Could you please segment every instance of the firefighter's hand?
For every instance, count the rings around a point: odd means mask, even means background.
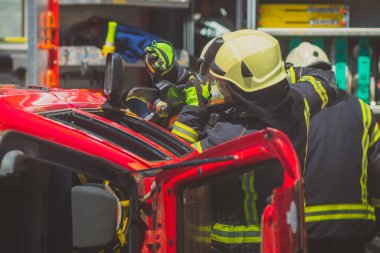
[[[187,85],[185,89],[186,95],[186,104],[189,105],[200,107],[206,107],[209,100],[211,96],[210,90],[211,92],[211,90],[208,78],[204,77],[200,78],[192,78],[187,84]]]
[[[145,58],[145,64],[147,68],[148,73],[153,80],[153,77],[161,77],[168,73],[172,69],[174,65],[175,55],[174,48],[170,42],[162,40],[158,41],[153,41],[151,46],[149,46],[144,49],[146,53]]]

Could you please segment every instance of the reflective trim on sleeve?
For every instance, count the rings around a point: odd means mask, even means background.
[[[307,160],[308,144],[309,137],[310,119],[310,110],[309,105],[306,99],[304,97],[304,102],[305,106],[304,111],[304,115],[306,126],[306,141],[305,154],[303,167],[303,171],[305,174],[305,169]]]
[[[198,135],[197,131],[196,131],[190,127],[189,127],[184,124],[177,121],[173,124],[172,133],[174,134],[192,143],[193,143],[197,142],[198,136]]]
[[[217,223],[213,227],[211,233],[211,240],[213,240],[221,243],[230,244],[254,243],[261,243],[261,232],[259,227],[254,225],[247,225],[249,226],[241,225],[228,225]]]
[[[360,104],[361,106],[363,122],[363,129],[364,129],[362,137],[362,172],[360,180],[360,182],[362,190],[362,202],[365,206],[366,205],[368,201],[367,196],[367,170],[368,162],[367,153],[369,146],[369,130],[371,123],[371,112],[369,106],[359,99]]]
[[[374,207],[379,208],[380,208],[380,199],[378,198],[372,198],[371,201]]]
[[[245,173],[243,177],[242,184],[242,188],[245,194],[244,203],[244,211],[246,222],[251,225],[259,225],[259,221],[257,211],[256,201],[257,199],[257,195],[255,191],[254,184],[254,172],[250,172],[252,173]]]
[[[339,220],[375,220],[374,207],[369,205],[355,204],[335,204],[331,205],[309,206],[305,207],[305,223],[314,222],[324,221]]]
[[[200,153],[202,153],[203,152],[202,147],[200,143],[200,141],[197,142],[192,144],[191,146],[195,149]]]
[[[371,135],[371,140],[369,146],[370,147],[371,147],[378,141],[380,137],[380,133],[378,124],[376,121],[374,129]]]
[[[327,104],[329,100],[327,94],[326,90],[325,90],[320,81],[316,80],[313,76],[304,76],[299,80],[309,82],[313,85],[314,89],[318,94],[320,97],[322,101],[321,109],[323,109]]]
[[[296,76],[295,71],[293,67],[292,67],[287,71],[289,71],[291,79],[291,84],[295,84],[297,80],[296,81]]]

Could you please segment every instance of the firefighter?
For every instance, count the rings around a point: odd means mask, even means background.
[[[229,33],[221,37],[217,37],[207,44],[203,51],[200,59],[202,72],[206,73],[218,84],[226,102],[230,103],[234,110],[229,120],[222,121],[209,131],[206,139],[198,141],[198,132],[205,123],[205,107],[210,96],[209,83],[205,77],[202,84],[199,79],[191,79],[186,90],[186,104],[174,125],[172,132],[192,143],[195,148],[201,152],[206,149],[239,136],[248,134],[266,127],[274,127],[286,133],[291,140],[302,164],[305,156],[309,120],[323,108],[332,104],[336,96],[335,78],[333,72],[306,68],[294,68],[294,78],[297,82],[290,86],[286,78],[287,74],[284,66],[278,41],[271,36],[263,32],[247,29]]]
[[[375,219],[374,206],[379,205],[380,196],[376,193],[380,190],[368,188],[368,177],[372,172],[368,164],[380,154],[380,131],[370,107],[361,100],[339,89],[336,105],[325,109],[313,118],[310,123],[308,149],[306,163],[304,170],[305,200],[306,204],[305,215],[306,219],[309,253],[340,253],[364,253],[366,237],[370,235],[375,225]],[[286,62],[291,64],[295,67],[314,67],[331,71],[332,66],[324,51],[320,48],[307,42],[303,42],[289,53]],[[373,202],[370,198],[377,198]],[[379,189],[380,185],[376,184]]]
[[[200,153],[206,149],[240,136],[248,134],[267,127],[273,127],[285,132],[293,143],[301,164],[304,162],[307,144],[307,138],[310,119],[323,108],[332,104],[336,97],[335,78],[333,72],[306,68],[294,68],[293,77],[297,82],[293,85],[289,85],[278,41],[271,36],[263,32],[252,30],[241,30],[235,32],[227,33],[210,41],[205,47],[200,57],[200,72],[209,78],[203,78],[203,82],[198,78],[189,81],[186,90],[186,103],[173,126],[172,132],[182,138],[190,142]],[[224,244],[228,250],[232,247],[228,244],[246,245],[256,244],[255,253],[259,247],[260,237],[256,233],[261,230],[259,218],[262,211],[257,208],[266,205],[257,202],[260,191],[255,179],[255,173],[247,173],[242,180],[242,187],[245,195],[244,204],[244,212],[247,223],[243,224],[229,225],[217,223],[212,227],[211,239],[214,246],[219,247]],[[217,83],[225,101],[231,103],[231,110],[228,116],[207,131],[207,137],[199,140],[199,133],[204,127],[208,120],[206,107],[210,94],[209,80],[212,79]]]

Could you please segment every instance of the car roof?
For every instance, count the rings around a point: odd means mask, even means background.
[[[70,90],[56,89],[52,90],[38,89],[0,89],[0,110],[2,113],[1,131],[12,130],[20,131],[26,133],[58,143],[62,145],[68,146],[86,153],[102,157],[132,170],[137,170],[160,166],[166,164],[177,162],[183,159],[174,156],[167,151],[171,159],[163,161],[147,161],[140,157],[124,149],[97,137],[64,124],[59,123],[38,114],[44,113],[67,110],[100,109],[105,100],[105,98],[97,94],[81,90]],[[157,144],[145,139],[146,145],[157,146]],[[135,133],[130,129],[120,126],[126,132]],[[109,124],[109,121],[100,117],[95,118]]]
[[[42,88],[32,89],[18,89],[0,88],[0,101],[6,102],[15,107],[28,111],[35,112],[59,110],[71,108],[100,108],[105,99],[105,98],[97,94],[83,90],[77,89],[52,89],[50,90]]]

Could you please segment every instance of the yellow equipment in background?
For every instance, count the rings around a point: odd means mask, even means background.
[[[108,30],[106,40],[104,46],[103,44],[102,53],[103,54],[105,58],[106,57],[108,53],[113,52],[115,51],[115,47],[114,44],[116,32],[117,24],[116,22],[111,21],[109,22],[108,23]]]
[[[259,19],[258,23],[259,27],[268,28],[330,28],[349,27],[349,8],[347,5],[339,4],[261,4],[259,10]]]

